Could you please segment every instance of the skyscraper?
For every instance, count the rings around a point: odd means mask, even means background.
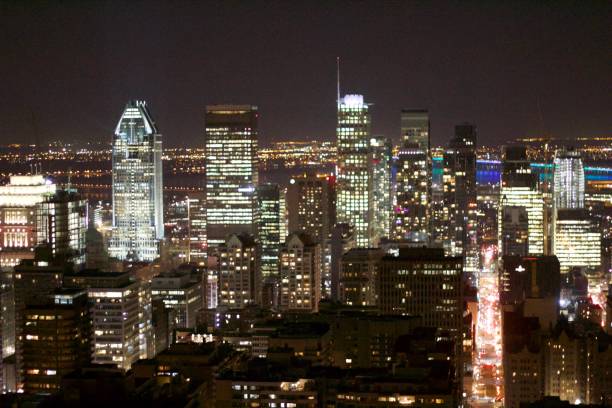
[[[391,196],[391,162],[392,158],[391,147],[391,143],[387,138],[377,136],[370,139],[370,148],[372,171],[371,193],[372,199],[372,234],[374,244],[378,244],[381,238],[389,238],[390,234],[392,205]]]
[[[509,206],[516,207],[524,207],[528,217],[528,249],[530,255],[542,255],[544,251],[544,202],[542,193],[538,190],[535,176],[531,171],[525,146],[505,146],[504,151],[502,181],[500,195],[500,204],[498,214],[498,225],[502,226],[503,209]],[[498,236],[500,249],[502,246],[503,230],[500,226]]]
[[[401,145],[398,153],[396,191],[396,205],[394,213],[393,234],[394,238],[400,240],[406,240],[416,243],[428,244],[430,236],[431,171],[430,140],[430,125],[428,112],[424,110],[401,110]]]
[[[76,265],[81,265],[85,263],[86,249],[86,233],[88,224],[87,215],[87,201],[73,190],[59,190],[53,196],[48,196],[36,206],[36,215],[37,243],[49,243],[53,256],[64,256]]]
[[[601,232],[597,227],[585,209],[576,208],[572,209],[557,209],[555,220],[553,253],[557,256],[561,265],[561,273],[568,273],[572,267],[583,267],[587,269],[587,272],[598,272],[601,265]],[[593,279],[590,275],[589,279]]]
[[[585,178],[583,165],[580,153],[574,150],[557,150],[554,162],[554,204],[556,209],[573,208],[584,208],[585,183]]]
[[[336,212],[335,207],[335,178],[326,174],[319,174],[308,173],[295,176],[290,180],[287,190],[288,230],[292,232],[304,232],[321,245],[322,276],[324,296],[331,295],[331,247],[330,242],[331,232],[335,223]]]
[[[261,250],[261,261],[262,277],[265,278],[269,276],[278,276],[279,269],[279,252],[281,243],[286,238],[280,234],[283,229],[284,216],[281,212],[281,202],[285,202],[285,194],[277,184],[262,184],[257,189],[257,194],[259,209],[259,235]]]
[[[373,245],[371,232],[372,218],[371,181],[372,176],[371,167],[369,142],[371,137],[369,106],[364,100],[363,95],[346,95],[338,101],[337,120],[337,147],[338,151],[337,168],[337,222],[349,224],[354,230],[357,247],[369,247]]]
[[[476,157],[476,129],[474,125],[468,124],[455,125],[455,134],[444,154],[444,173],[443,177],[444,191],[444,203],[447,207],[449,235],[443,244],[448,255],[464,257],[465,271],[473,273],[478,271],[477,224]]]
[[[159,241],[163,238],[164,232],[163,218],[162,151],[161,136],[144,101],[129,101],[115,129],[112,149],[113,169],[112,174],[113,196],[113,225],[109,252],[112,256],[122,260],[152,261],[159,256]]]
[[[207,236],[209,251],[215,251],[218,246],[224,242],[228,235],[246,233],[257,236],[257,203],[256,190],[258,183],[257,150],[258,142],[258,112],[256,106],[246,105],[215,105],[206,107],[205,167],[206,171],[206,208]]]

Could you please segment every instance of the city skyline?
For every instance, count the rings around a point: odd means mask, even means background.
[[[334,140],[335,58],[341,57],[341,93],[360,93],[373,103],[373,133],[396,140],[400,137],[399,110],[423,108],[430,110],[432,145],[444,145],[452,136],[454,124],[468,121],[477,124],[485,140],[498,144],[515,137],[553,135],[563,138],[602,135],[609,130],[610,83],[606,60],[606,15],[610,15],[610,4],[593,2],[562,7],[550,4],[496,4],[486,8],[462,7],[445,3],[437,6],[414,3],[385,3],[385,7],[368,7],[368,3],[352,4],[342,2],[290,8],[279,3],[200,4],[188,9],[162,1],[114,8],[100,4],[38,7],[34,4],[4,5],[3,33],[7,41],[0,43],[0,51],[9,57],[0,72],[8,81],[6,91],[13,96],[0,101],[0,114],[4,119],[4,141],[47,142],[53,140],[88,141],[103,140],[113,132],[110,126],[120,104],[137,97],[149,101],[165,131],[167,146],[201,145],[202,112],[208,103],[246,103],[260,106],[262,145],[285,138]],[[224,18],[233,18],[236,23],[231,35],[223,27]],[[105,30],[109,20],[125,28],[116,33]],[[44,60],[45,70],[38,70],[43,57],[52,52],[57,58]],[[116,68],[115,60],[125,60],[132,69]],[[81,29],[88,34],[76,37]]]

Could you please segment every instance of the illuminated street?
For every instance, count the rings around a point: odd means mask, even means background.
[[[503,405],[503,374],[502,363],[501,318],[499,303],[498,280],[495,266],[496,262],[493,249],[487,249],[484,258],[482,271],[479,278],[479,310],[476,331],[476,347],[473,357],[474,372],[473,377],[473,386],[471,402],[472,407],[494,407]]]

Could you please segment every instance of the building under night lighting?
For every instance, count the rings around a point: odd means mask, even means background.
[[[145,101],[129,101],[116,127],[113,139],[112,153],[113,167],[112,175],[113,197],[113,225],[109,251],[111,256],[124,260],[152,261],[159,256],[159,242],[164,236],[162,192],[163,194],[162,175],[162,141]]]
[[[369,247],[373,245],[372,222],[373,218],[372,209],[371,187],[372,179],[369,142],[371,138],[371,120],[369,110],[369,105],[365,103],[362,95],[346,95],[338,101],[337,122],[337,141],[338,147],[337,172],[337,222],[353,226],[357,247]]]
[[[257,158],[258,140],[258,107],[249,105],[215,105],[206,107],[205,158],[206,180],[206,217],[209,254],[223,243],[230,234],[248,233],[257,236],[258,207],[256,193],[258,182]]]

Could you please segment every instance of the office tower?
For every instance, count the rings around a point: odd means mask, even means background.
[[[218,268],[218,304],[224,306],[235,308],[242,308],[254,304],[260,304],[261,286],[261,270],[259,264],[259,249],[257,244],[252,236],[247,234],[233,234],[228,237],[226,242],[218,248],[219,255]]]
[[[442,247],[444,242],[448,242],[449,232],[449,217],[448,208],[444,202],[444,156],[445,148],[439,147],[430,149],[432,168],[432,175],[430,211],[430,225],[431,241],[437,246]]]
[[[162,158],[162,141],[145,101],[129,101],[116,127],[113,139],[112,151],[113,221],[109,252],[111,256],[123,260],[152,261],[159,256],[159,241],[164,237],[163,210]]]
[[[279,253],[281,242],[285,237],[281,237],[281,230],[284,230],[283,226],[284,220],[281,211],[281,202],[285,201],[284,193],[277,184],[264,184],[257,187],[257,195],[259,210],[259,230],[258,234],[261,248],[261,268],[262,278],[266,278],[269,276],[278,276],[279,268]]]
[[[435,328],[440,332],[447,332],[454,343],[456,360],[454,361],[457,378],[461,381],[462,361],[463,308],[463,282],[462,277],[463,261],[461,257],[446,257],[442,248],[400,248],[398,256],[386,255],[381,259],[377,277],[378,310],[386,314],[409,315],[418,315],[422,317],[422,326]]]
[[[2,374],[0,374],[0,392],[15,392],[14,384],[10,384],[4,377],[4,373],[3,360],[8,357],[14,355],[15,351],[15,314],[14,293],[10,274],[0,274],[0,370],[2,370]]]
[[[33,260],[23,260],[19,265],[15,266],[12,275],[14,303],[15,346],[17,387],[22,389],[23,383],[23,370],[22,351],[24,338],[23,334],[25,310],[26,306],[31,304],[44,303],[52,292],[56,289],[61,287],[62,283],[62,277],[67,268],[64,262],[59,262],[51,256],[51,250],[47,247],[36,247]]]
[[[395,239],[425,244],[429,242],[431,191],[431,180],[430,133],[429,116],[426,110],[401,110],[401,128],[402,138],[397,163],[396,190],[396,199],[394,215],[393,234]]]
[[[501,223],[499,227],[501,235],[501,247],[498,252],[502,255],[515,255],[524,256],[528,255],[528,238],[529,234],[528,225],[528,215],[525,207],[515,206],[506,206],[502,211]]]
[[[306,312],[317,312],[321,295],[321,252],[320,245],[312,240],[310,236],[305,233],[292,233],[288,237],[281,251],[280,258],[280,273],[281,285],[279,310],[283,311]]]
[[[420,315],[423,319],[423,325],[449,331],[459,338],[461,334],[462,316],[462,257],[445,257],[442,249],[434,248],[400,248],[399,256],[387,255],[382,258],[378,272],[377,280],[378,296],[378,306],[382,313]]]
[[[455,126],[455,134],[444,154],[444,174],[443,178],[444,188],[444,203],[447,207],[449,230],[448,240],[444,244],[446,253],[453,256],[464,256],[464,270],[472,274],[478,272],[477,219],[476,159],[476,147],[477,139],[475,126],[471,124],[462,124]]]
[[[556,209],[575,208],[584,208],[585,186],[585,177],[583,165],[580,153],[574,150],[558,150],[555,155],[554,164],[554,205]]]
[[[73,190],[59,190],[54,195],[45,197],[44,201],[36,205],[36,228],[37,242],[42,244],[48,243],[54,257],[64,257],[78,266],[85,264],[86,252],[86,234],[88,223],[88,202]]]
[[[561,274],[560,276],[560,263],[556,256],[536,256],[514,255],[507,255],[502,257],[500,279],[500,301],[504,304],[519,304],[529,298],[552,298],[556,299],[557,304],[560,297]]]
[[[341,264],[342,256],[351,249],[356,246],[355,239],[352,228],[346,224],[336,224],[332,229],[330,241],[330,269],[331,291],[331,299],[335,301],[341,301],[341,290],[340,286]]]
[[[542,193],[537,190],[535,174],[532,174],[525,146],[505,146],[504,153],[500,204],[498,214],[498,225],[502,224],[501,220],[505,207],[525,207],[528,218],[528,252],[533,255],[540,255],[544,253],[544,202]],[[502,247],[502,227],[498,234],[498,247]]]
[[[196,313],[203,307],[202,292],[202,285],[201,280],[192,281],[189,272],[172,271],[162,273],[151,280],[151,298],[153,302],[158,301],[162,302],[166,309],[172,310],[172,315],[174,319],[174,327],[179,328],[195,328],[196,324]]]
[[[376,280],[381,259],[385,254],[383,250],[379,248],[354,248],[345,253],[342,257],[340,277],[340,300],[343,304],[358,306],[375,306],[377,302],[376,284]]]
[[[109,266],[109,257],[105,238],[100,231],[96,229],[90,218],[90,225],[85,234],[86,260],[85,268],[90,269],[106,270]]]
[[[601,232],[597,227],[586,210],[578,208],[576,209],[557,209],[554,232],[553,248],[553,252],[559,259],[561,266],[561,273],[568,273],[572,267],[582,267],[586,268],[588,272],[598,272],[601,266]]]
[[[391,163],[392,157],[390,140],[383,137],[375,136],[370,139],[370,149],[372,168],[371,194],[372,198],[372,229],[373,243],[377,244],[381,238],[390,238],[390,233],[392,208],[391,191]]]
[[[33,175],[29,176],[11,176],[8,184],[0,187],[0,269],[6,270],[15,266],[23,259],[33,259],[36,242],[36,217],[35,206],[44,200],[44,198],[55,193],[57,189],[56,185],[41,175]]]
[[[322,268],[323,294],[327,296],[331,295],[331,253],[330,238],[332,229],[335,223],[336,212],[335,205],[335,177],[325,174],[304,173],[291,178],[287,188],[288,230],[294,232],[305,232],[321,245],[322,255]]]
[[[189,249],[188,254],[188,262],[193,262],[202,265],[206,264],[207,256],[207,248],[208,250],[206,231],[206,201],[204,193],[187,196],[188,206]]]
[[[92,270],[71,274],[64,274],[64,287],[87,289],[90,306],[93,333],[92,340],[92,364],[115,364],[121,369],[126,371],[130,369],[133,363],[142,358],[153,357],[146,352],[153,348],[153,341],[151,327],[152,312],[150,308],[150,288],[139,281],[131,281],[129,273],[115,272],[101,272]],[[144,303],[148,300],[148,305]]]
[[[346,95],[338,101],[337,122],[337,147],[338,151],[337,166],[337,222],[350,225],[354,230],[357,247],[369,247],[374,246],[372,231],[372,199],[371,194],[372,172],[369,141],[371,132],[370,128],[371,122],[369,111],[369,105],[365,103],[362,95]]]
[[[256,106],[246,105],[214,105],[206,107],[205,165],[206,175],[206,208],[207,236],[209,251],[213,251],[224,242],[230,234],[248,233],[257,236],[257,205],[256,190],[258,183],[257,148],[258,144],[258,111]]]
[[[56,393],[60,388],[63,376],[88,365],[91,357],[91,322],[86,291],[75,289],[59,289],[49,296],[49,301],[36,305],[28,305],[24,310],[23,325],[23,346],[21,350],[22,355],[24,378],[24,392],[29,393]]]

